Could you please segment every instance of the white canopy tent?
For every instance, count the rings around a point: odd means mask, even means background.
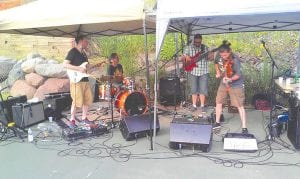
[[[21,6],[6,10],[0,12],[0,33],[5,33],[31,35],[58,37],[75,37],[79,35],[88,36],[102,36],[125,35],[129,35],[140,34],[145,36],[145,52],[146,66],[147,84],[149,84],[149,65],[147,49],[147,33],[155,33],[155,20],[152,20],[152,15],[148,15],[146,20],[146,12],[144,12],[144,0],[129,0],[127,1],[115,0],[39,0]]]
[[[211,0],[207,1],[191,0],[180,1],[168,0],[157,0],[156,25],[156,69],[158,69],[158,61],[161,48],[167,31],[171,29],[179,31],[185,34],[189,37],[192,34],[200,33],[201,34],[210,34],[229,33],[240,32],[263,31],[297,30],[300,30],[300,0],[231,0],[227,1],[221,0]],[[155,80],[155,100],[157,97],[157,81],[158,77],[156,71]],[[156,113],[157,99],[154,103]],[[156,124],[154,124],[154,129],[156,128]]]
[[[157,9],[156,53],[158,57],[163,41],[165,35],[167,31],[168,27],[175,29],[188,35],[197,33],[204,34],[210,34],[229,33],[240,32],[263,31],[300,30],[300,1],[298,0],[249,0],[232,0],[228,1],[218,0],[211,0],[204,2],[196,0],[175,1],[169,0],[158,0]]]
[[[85,36],[90,35],[98,35],[109,36],[123,34],[143,34],[143,20],[146,18],[143,11],[144,7],[144,0],[138,0],[123,1],[115,0],[87,0],[83,1],[75,0],[39,0],[21,6],[6,10],[0,12],[0,33],[7,33],[31,35],[66,37],[74,37],[80,34]],[[147,21],[147,33],[153,33],[155,30],[155,22]]]

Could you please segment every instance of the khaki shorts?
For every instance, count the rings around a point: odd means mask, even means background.
[[[89,82],[80,82],[76,83],[70,83],[70,91],[73,105],[74,103],[76,107],[82,107],[82,105],[86,105],[90,106],[93,102],[93,96],[91,88]]]
[[[231,105],[236,107],[240,107],[244,106],[245,98],[245,96],[244,87],[232,88],[232,87],[228,89],[227,88],[226,86],[221,84],[218,89],[217,93],[216,102],[218,104],[222,104],[226,103],[226,98],[228,93],[229,94],[231,102]]]

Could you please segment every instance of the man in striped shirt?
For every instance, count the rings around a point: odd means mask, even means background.
[[[200,101],[200,105],[201,112],[206,112],[204,107],[207,94],[208,94],[208,55],[206,55],[200,59],[199,60],[196,64],[197,66],[192,69],[189,76],[189,80],[191,88],[192,100],[193,107],[191,111],[195,111],[197,109],[197,105],[198,97],[199,95]],[[202,55],[203,54],[208,52],[208,48],[206,45],[202,44],[202,35],[198,34],[197,33],[194,37],[193,44],[190,45],[185,48],[182,58],[183,63],[189,57],[194,57],[199,51]]]

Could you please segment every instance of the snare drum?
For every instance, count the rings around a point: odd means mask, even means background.
[[[116,96],[115,105],[115,106],[117,109],[121,109],[121,110],[125,115],[129,115],[144,114],[147,110],[148,102],[146,97],[145,94],[137,91],[135,92],[133,92],[129,90],[121,90],[121,92],[120,90]]]

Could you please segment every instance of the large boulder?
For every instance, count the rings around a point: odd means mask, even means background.
[[[59,62],[53,59],[47,59],[47,63],[50,64],[59,64]]]
[[[50,78],[46,80],[44,84],[39,87],[34,95],[35,98],[36,96],[39,100],[43,100],[45,98],[44,96],[45,94],[61,92],[69,92],[70,90],[70,84],[69,79],[62,79],[54,78]]]
[[[30,73],[30,74],[25,75],[25,78],[26,82],[32,86],[34,86],[36,88],[42,85],[46,79],[46,78],[38,74],[34,73]]]
[[[26,58],[28,61],[28,59],[39,58],[43,58],[41,57],[43,56],[38,53],[32,52],[34,53],[29,53]]]
[[[7,79],[8,75],[10,71],[16,63],[16,61],[9,58],[4,57],[0,57],[0,82],[2,82]]]
[[[28,59],[24,62],[22,63],[21,67],[23,71],[23,72],[27,73],[31,73],[35,72],[35,66],[38,64],[44,64],[48,62],[42,57],[35,57],[37,58]]]
[[[10,93],[13,96],[26,95],[27,97],[27,99],[31,99],[34,95],[36,92],[36,88],[35,88],[27,83],[25,80],[17,80],[13,85],[11,88]]]
[[[47,64],[39,64],[35,66],[35,69],[36,73],[45,77],[56,78],[66,78],[67,76],[66,70],[63,66],[62,64],[53,64],[49,63]]]
[[[9,73],[7,78],[2,84],[5,86],[9,86],[13,85],[15,81],[19,80],[23,80],[25,76],[25,73],[22,71],[21,66],[24,61],[22,60],[21,60],[17,62],[12,68]]]

